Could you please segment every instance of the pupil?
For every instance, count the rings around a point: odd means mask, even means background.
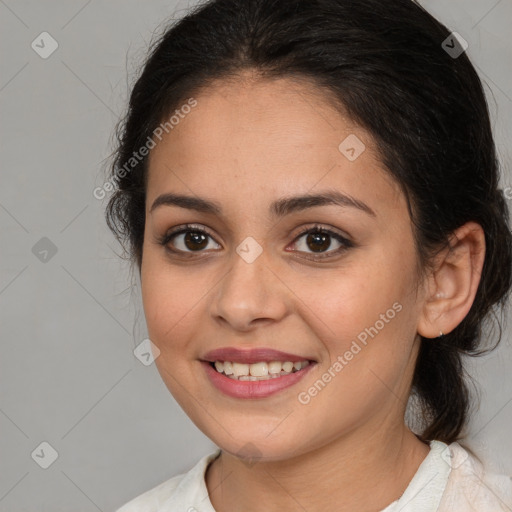
[[[320,233],[316,233],[314,234],[309,234],[307,239],[307,243],[313,242],[316,246],[310,248],[315,251],[315,250],[319,249],[318,253],[319,252],[328,249],[331,243],[328,241],[329,235]]]
[[[185,243],[188,249],[194,250],[194,247],[189,247],[189,243],[196,244],[195,249],[200,248],[198,249],[204,248],[207,244],[206,235],[198,232],[188,231],[185,237]]]

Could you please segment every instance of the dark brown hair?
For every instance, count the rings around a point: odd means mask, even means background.
[[[486,257],[479,287],[470,312],[453,331],[437,340],[422,339],[412,384],[415,395],[419,398],[425,424],[421,438],[451,442],[459,438],[466,423],[471,402],[462,361],[463,355],[478,355],[486,348],[482,327],[497,306],[503,306],[511,289],[512,245],[507,206],[499,186],[499,169],[486,100],[480,79],[465,52],[458,55],[446,49],[460,46],[448,29],[412,0],[213,0],[198,6],[181,20],[169,26],[152,47],[130,97],[128,113],[118,128],[118,144],[109,177],[117,186],[106,207],[106,222],[140,271],[144,235],[147,158],[142,158],[125,173],[118,172],[171,112],[216,80],[236,79],[242,70],[253,70],[264,78],[301,77],[327,93],[360,125],[370,131],[377,144],[384,167],[401,187],[409,204],[420,268],[426,272],[436,251],[447,246],[450,233],[470,220],[479,223],[485,231]]]

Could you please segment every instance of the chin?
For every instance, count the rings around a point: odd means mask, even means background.
[[[212,441],[224,451],[244,461],[250,466],[258,462],[282,461],[290,459],[310,450],[308,449],[300,449],[299,447],[309,447],[309,443],[304,440],[299,440],[295,439],[292,433],[281,433],[280,437],[267,434],[272,429],[266,429],[265,433],[258,431],[251,435],[251,430],[246,430],[238,436],[234,434],[231,436],[224,431],[215,433],[203,431]]]

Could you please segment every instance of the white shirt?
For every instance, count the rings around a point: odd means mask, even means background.
[[[512,512],[512,477],[486,472],[480,462],[457,443],[448,444],[438,441],[430,441],[430,453],[423,461],[400,499],[392,503],[380,512]],[[220,448],[205,456],[188,472],[176,476],[145,492],[119,508],[116,512],[215,512],[209,497],[204,477],[208,464],[220,454]]]

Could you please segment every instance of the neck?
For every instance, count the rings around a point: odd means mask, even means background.
[[[222,451],[220,456],[209,465],[205,478],[212,504],[217,512],[255,512],[263,509],[269,512],[303,509],[309,512],[342,512],[357,511],[379,512],[401,496],[429,451],[429,446],[417,439],[415,435],[403,425],[395,425],[384,434],[381,428],[367,429],[338,439],[320,448],[287,460],[258,462],[250,466],[231,454]]]

